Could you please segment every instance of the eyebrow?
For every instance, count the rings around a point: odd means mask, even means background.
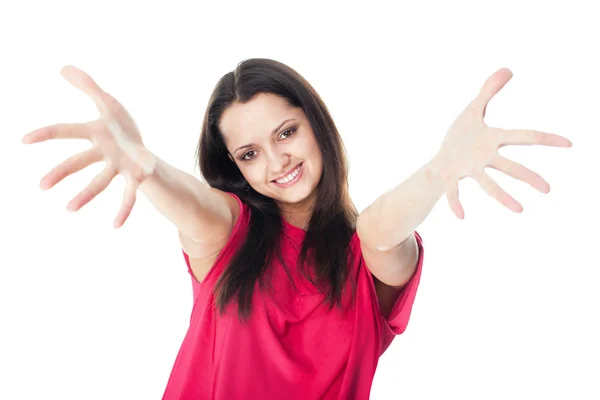
[[[295,120],[295,118],[289,118],[285,120],[274,129],[273,130],[270,135],[272,136],[272,135],[276,134],[279,129],[286,123],[290,121]],[[234,150],[234,154],[238,152],[241,148],[242,149],[254,146],[256,145],[255,143],[251,143],[249,144],[248,144],[241,146]]]

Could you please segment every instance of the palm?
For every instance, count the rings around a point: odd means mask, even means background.
[[[49,126],[32,131],[23,137],[23,142],[30,144],[55,139],[87,139],[93,143],[92,148],[74,155],[55,167],[40,180],[40,188],[49,189],[70,175],[96,162],[106,161],[106,167],[68,204],[68,209],[72,211],[78,210],[107,188],[116,175],[121,174],[128,180],[121,208],[114,222],[114,227],[121,227],[134,207],[138,185],[153,171],[154,159],[144,148],[142,139],[133,119],[119,102],[103,90],[84,72],[72,66],[67,66],[61,70],[62,76],[68,81],[93,99],[101,114],[97,120],[84,123],[64,123]]]
[[[444,178],[445,192],[450,207],[458,218],[464,218],[464,212],[458,196],[458,181],[467,176],[475,179],[486,193],[513,211],[519,212],[523,211],[522,205],[501,188],[485,171],[485,167],[491,167],[528,184],[543,193],[548,193],[550,189],[549,184],[538,174],[524,166],[500,155],[497,149],[507,145],[541,145],[559,147],[571,147],[571,143],[568,139],[558,135],[530,130],[506,130],[487,126],[483,121],[487,105],[493,97],[512,77],[512,72],[503,67],[487,79],[478,95],[457,118],[450,127],[434,160],[440,175]]]

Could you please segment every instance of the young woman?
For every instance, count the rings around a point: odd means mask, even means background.
[[[487,80],[478,95],[452,124],[437,154],[403,183],[385,193],[359,215],[348,194],[348,167],[342,140],[323,101],[309,83],[287,65],[268,59],[249,59],[220,79],[209,101],[197,150],[198,162],[206,184],[164,162],[146,148],[133,119],[118,101],[97,86],[90,76],[70,65],[61,70],[63,77],[94,99],[101,117],[88,123],[58,124],[36,130],[24,136],[25,144],[65,138],[89,139],[94,147],[74,156],[51,170],[41,181],[41,188],[48,189],[69,175],[99,161],[107,161],[106,167],[68,206],[77,211],[105,189],[118,173],[128,180],[123,205],[114,222],[120,228],[132,210],[138,189],[177,227],[185,261],[192,280],[194,303],[189,326],[162,399],[368,399],[378,359],[395,337],[406,329],[421,273],[424,246],[416,230],[443,194],[457,217],[465,217],[458,196],[458,182],[467,175],[477,180],[488,194],[516,213],[522,210],[520,204],[498,186],[483,170],[491,166],[547,194],[549,184],[535,172],[498,154],[499,147],[510,144],[570,147],[570,140],[557,135],[528,130],[504,130],[487,126],[483,121],[488,102],[513,76],[508,69],[500,69]]]

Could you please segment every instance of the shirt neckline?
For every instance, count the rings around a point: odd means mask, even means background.
[[[304,229],[298,227],[293,225],[287,221],[284,217],[281,217],[283,224],[284,229],[293,234],[299,237],[301,237],[305,236],[306,232]]]

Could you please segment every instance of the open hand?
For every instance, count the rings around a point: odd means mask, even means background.
[[[93,99],[100,113],[100,117],[96,120],[85,123],[61,123],[37,129],[25,135],[22,139],[23,143],[31,144],[54,139],[87,139],[93,143],[93,147],[69,158],[54,168],[41,179],[40,184],[41,189],[49,189],[70,175],[96,162],[106,161],[106,166],[66,207],[71,211],[78,210],[103,191],[118,174],[123,175],[127,180],[122,206],[114,222],[114,228],[121,227],[130,214],[136,199],[137,187],[153,172],[156,161],[152,154],[145,148],[139,131],[130,115],[118,101],[99,87],[88,74],[72,66],[65,66],[61,71],[61,75],[69,82]]]
[[[498,149],[507,145],[540,145],[558,147],[571,147],[572,143],[566,138],[558,135],[530,130],[506,130],[487,126],[483,121],[488,103],[512,77],[512,72],[506,68],[501,68],[487,79],[478,95],[457,118],[453,123],[432,163],[436,166],[435,170],[444,180],[444,190],[450,207],[458,218],[464,219],[464,212],[458,196],[458,184],[461,179],[468,176],[474,178],[486,193],[514,212],[522,212],[523,208],[520,203],[502,189],[485,171],[485,167],[491,167],[528,184],[543,193],[548,193],[550,189],[549,185],[541,176],[522,165],[506,158],[498,153]]]

